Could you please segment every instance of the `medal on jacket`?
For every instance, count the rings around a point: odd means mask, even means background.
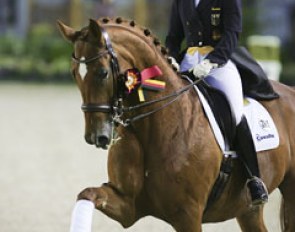
[[[218,26],[220,24],[221,12],[221,8],[217,7],[213,7],[212,9],[211,7],[211,25],[214,26]]]
[[[215,41],[219,40],[221,37],[221,32],[219,27],[221,19],[221,8],[219,7],[212,7],[211,10],[211,18],[212,34],[212,39]]]

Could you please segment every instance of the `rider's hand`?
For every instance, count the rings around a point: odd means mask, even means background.
[[[218,64],[215,63],[211,63],[210,60],[206,59],[205,59],[202,61],[190,70],[191,71],[193,71],[194,76],[200,78],[206,77],[210,72],[213,69],[218,67]]]
[[[171,63],[174,68],[175,68],[178,73],[180,69],[180,67],[175,58],[171,56],[169,57],[168,58],[168,59]]]

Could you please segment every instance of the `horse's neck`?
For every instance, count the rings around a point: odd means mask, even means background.
[[[147,93],[146,101],[156,100],[164,96],[174,93],[184,87],[186,84],[176,73],[166,59],[164,55],[160,53],[160,48],[156,46],[151,42],[149,37],[137,36],[136,32],[125,29],[120,33],[120,37],[113,36],[115,48],[121,51],[118,54],[121,62],[120,65],[123,70],[130,68],[130,65],[137,68],[142,71],[144,69],[156,65],[161,69],[163,74],[155,79],[163,81],[167,84],[165,90],[161,92],[155,92],[147,90],[148,94]],[[196,94],[191,91],[188,91],[181,96],[173,103],[161,110],[147,117],[143,120],[137,122],[135,128],[141,138],[146,144],[149,139],[143,137],[148,136],[154,136],[155,132],[159,136],[170,136],[169,133],[177,128],[181,130],[191,131],[190,127],[191,117],[195,117],[196,114],[202,114],[201,108]],[[170,100],[169,99],[164,101],[142,109],[135,112],[135,115],[150,112],[162,106]],[[134,97],[131,101],[129,100],[128,105],[138,105],[138,98]],[[113,32],[117,32],[121,29],[118,25]],[[168,129],[172,127],[172,131]]]
[[[145,159],[145,168],[153,170],[159,168],[165,168],[164,166],[177,170],[188,163],[189,154],[198,152],[202,152],[203,146],[196,146],[197,141],[199,143],[205,139],[210,132],[210,128],[208,124],[196,93],[190,90],[184,93],[176,99],[173,103],[158,111],[144,118],[132,123],[132,127],[127,130],[133,134],[144,153]],[[142,70],[151,66],[156,65],[160,68],[163,74],[155,79],[166,82],[166,89],[161,92],[155,92],[147,90],[146,101],[156,100],[180,90],[189,83],[184,82],[174,71],[166,59],[161,53],[159,47],[154,45],[147,40],[141,41],[133,32],[133,36],[125,30],[126,33],[120,33],[120,36],[114,36],[115,44],[120,51],[118,52],[120,65],[123,71],[129,68],[135,67]],[[160,108],[172,99],[169,99],[138,110],[127,116],[137,116],[141,114],[151,112]],[[133,106],[139,104],[136,94],[133,94],[133,98],[125,99],[129,106]],[[160,167],[153,167],[156,163]]]

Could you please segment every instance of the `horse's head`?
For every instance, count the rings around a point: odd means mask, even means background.
[[[123,21],[120,17],[114,20],[104,19],[100,21],[91,20],[88,26],[79,31],[76,31],[60,22],[58,24],[60,30],[65,39],[71,42],[74,46],[74,51],[72,57],[72,73],[80,90],[83,101],[82,110],[84,111],[86,124],[85,129],[85,139],[90,144],[94,144],[98,147],[106,149],[112,139],[113,133],[113,123],[115,122],[127,125],[122,121],[124,107],[122,106],[123,96],[126,91],[125,87],[130,90],[128,86],[135,79],[140,83],[140,74],[134,70],[142,70],[155,65],[159,66],[165,75],[169,77],[170,84],[174,85],[179,81],[173,70],[165,58],[167,54],[167,50],[161,46],[159,40],[151,35],[150,31],[142,27],[137,27],[133,21]],[[137,94],[130,94],[128,98],[128,104],[133,105],[138,98],[133,96]],[[134,71],[126,72],[130,69]],[[152,95],[156,98],[156,93]],[[134,99],[131,104],[130,99]],[[138,75],[139,78],[133,78]],[[164,74],[160,77],[164,78]],[[175,79],[172,79],[173,75]]]
[[[117,88],[117,83],[115,83],[118,78],[119,72],[117,59],[114,54],[107,34],[97,21],[90,20],[89,26],[80,31],[76,31],[60,22],[58,24],[60,30],[65,39],[74,44],[74,51],[72,57],[72,61],[71,72],[75,79],[81,93],[83,102],[82,109],[85,113],[85,140],[90,144],[94,144],[98,147],[106,149],[112,137],[113,111],[113,106],[118,99],[115,95],[115,88]]]

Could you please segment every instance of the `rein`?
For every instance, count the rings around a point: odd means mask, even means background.
[[[189,90],[190,90],[190,88],[199,83],[203,79],[197,79],[197,80],[175,92],[168,95],[162,97],[158,99],[139,104],[134,106],[128,107],[123,107],[123,112],[128,112],[132,111],[145,107],[152,105],[156,103],[160,102],[173,98],[173,99],[161,106],[153,110],[146,113],[141,114],[132,118],[127,119],[124,121],[122,121],[118,122],[124,126],[129,126],[131,123],[141,119],[149,116],[165,108],[177,100],[183,94]]]
[[[114,99],[113,105],[109,105],[93,104],[94,103],[86,104],[82,104],[81,108],[83,112],[88,112],[92,113],[96,112],[107,113],[113,113],[113,122],[121,125],[125,127],[136,121],[149,116],[165,108],[174,102],[183,94],[189,90],[203,79],[198,79],[193,82],[185,86],[177,91],[163,97],[133,106],[129,107],[123,107],[123,91],[117,91],[117,95]],[[108,53],[111,57],[111,68],[113,76],[113,79],[117,81],[117,85],[115,86],[116,81],[113,81],[114,85],[113,88],[120,87],[119,83],[120,68],[116,53],[113,49],[110,38],[107,32],[101,27],[103,37],[105,41],[107,50],[99,53],[95,56],[84,60],[80,60],[73,55],[72,56],[72,60],[77,63],[89,63],[101,58]],[[125,112],[131,112],[136,110],[142,108],[164,101],[170,99],[172,99],[161,106],[149,112],[140,114],[136,116],[123,120],[122,117]]]

